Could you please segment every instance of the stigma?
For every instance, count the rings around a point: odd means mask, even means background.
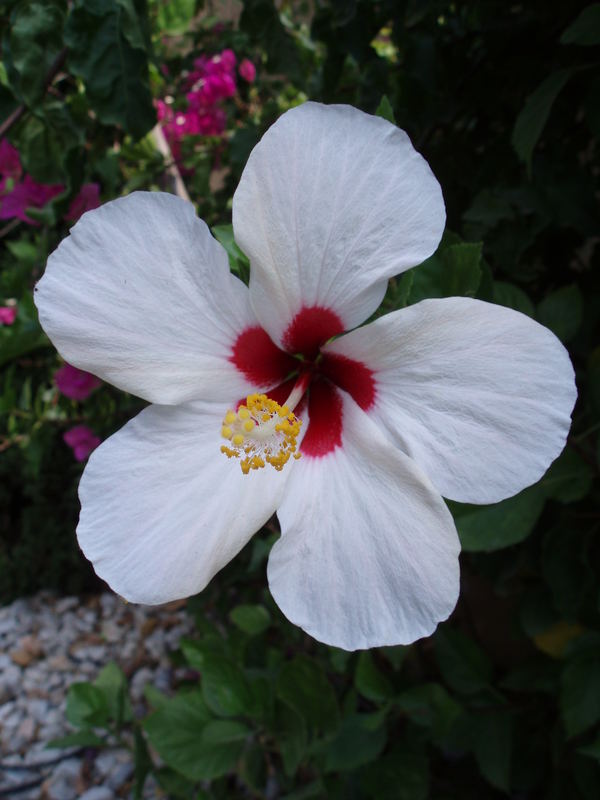
[[[295,416],[288,403],[282,406],[264,394],[250,394],[244,403],[240,404],[237,411],[228,410],[222,422],[221,435],[228,443],[221,446],[221,452],[229,458],[238,457],[243,474],[247,474],[252,470],[263,469],[267,463],[276,470],[281,471],[290,458],[299,459],[300,455],[297,449],[297,441],[302,421]]]

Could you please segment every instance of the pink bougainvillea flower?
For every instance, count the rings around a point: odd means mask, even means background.
[[[154,403],[94,451],[80,484],[79,543],[101,577],[130,602],[159,603],[199,592],[276,510],[282,531],[269,556],[268,579],[273,596],[287,617],[321,641],[349,649],[410,642],[429,633],[452,612],[459,590],[459,539],[442,496],[472,503],[498,502],[538,480],[563,448],[576,395],[573,371],[565,349],[552,333],[519,312],[465,297],[426,300],[357,328],[378,308],[390,277],[417,265],[436,250],[446,219],[440,185],[405,133],[385,121],[349,107],[307,103],[284,114],[252,151],[233,200],[234,236],[252,263],[249,290],[229,271],[227,255],[188,203],[161,193],[135,193],[85,215],[51,257],[35,294],[42,325],[66,360]]]
[[[6,219],[17,218],[31,225],[38,226],[38,222],[26,215],[27,208],[41,208],[54,197],[61,193],[65,188],[61,185],[47,185],[38,183],[26,174],[22,182],[16,184],[12,190],[0,197],[0,219]]]
[[[239,66],[238,70],[240,75],[243,79],[249,83],[255,82],[256,74],[256,68],[252,61],[248,59],[243,59]]]
[[[9,326],[13,324],[16,318],[17,314],[17,309],[16,305],[12,305],[8,306],[4,306],[0,307],[0,324]]]
[[[87,371],[81,370],[67,363],[62,366],[54,375],[55,382],[60,392],[68,398],[76,400],[84,400],[101,384],[101,380]]]
[[[75,459],[80,462],[86,460],[91,452],[100,445],[101,440],[87,425],[79,425],[70,429],[64,433],[63,439],[68,446],[72,449]]]
[[[100,188],[98,183],[89,183],[81,186],[79,193],[73,199],[65,216],[65,219],[71,221],[77,221],[84,212],[97,208],[100,204]]]

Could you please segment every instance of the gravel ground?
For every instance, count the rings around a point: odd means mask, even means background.
[[[130,797],[133,767],[128,751],[116,748],[99,751],[48,749],[47,743],[72,731],[64,716],[67,688],[74,682],[94,679],[105,664],[114,659],[129,677],[134,713],[144,713],[143,687],[150,682],[166,693],[172,689],[178,678],[168,659],[168,652],[177,647],[180,638],[193,630],[193,622],[185,611],[185,601],[158,607],[128,605],[113,594],[108,594],[82,599],[75,597],[58,598],[45,592],[34,597],[18,600],[0,610],[0,797],[13,797],[17,800],[110,800]],[[150,798],[161,796],[157,786],[149,780],[143,796]]]

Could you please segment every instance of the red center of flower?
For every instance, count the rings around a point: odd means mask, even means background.
[[[307,456],[318,457],[325,455],[341,445],[343,425],[343,407],[342,398],[336,387],[348,392],[363,410],[368,410],[375,401],[376,389],[373,371],[360,361],[333,354],[321,353],[321,348],[328,340],[344,331],[343,325],[337,314],[330,309],[318,306],[303,307],[291,322],[283,336],[284,351],[276,346],[265,331],[259,326],[249,328],[240,333],[233,347],[230,360],[252,383],[265,387],[276,386],[268,391],[270,397],[281,404],[285,402],[300,374],[308,376],[307,393],[295,411],[301,417],[304,405],[307,401],[310,421],[301,446],[302,453]]]

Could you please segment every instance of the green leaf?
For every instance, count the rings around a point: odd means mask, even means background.
[[[134,761],[134,784],[133,788],[134,800],[142,800],[144,784],[148,775],[152,770],[154,765],[145,740],[139,727],[136,725],[133,732],[134,736],[134,747],[133,751]]]
[[[375,112],[375,115],[382,118],[395,125],[396,123],[394,112],[388,97],[384,94]]]
[[[119,728],[123,723],[132,720],[132,712],[128,696],[128,686],[126,677],[120,667],[115,662],[110,662],[101,671],[94,682],[94,686],[102,691],[106,700],[107,707],[111,718],[116,721]]]
[[[385,746],[387,737],[385,726],[380,723],[379,715],[365,714],[351,714],[343,719],[341,726],[335,737],[328,745],[325,762],[327,771],[338,771],[351,770],[375,760],[380,754]],[[373,727],[373,717],[377,717],[378,724]]]
[[[541,480],[538,485],[552,498],[566,504],[578,501],[587,495],[592,485],[594,476],[591,467],[572,447],[567,446],[559,457],[555,460]]]
[[[573,44],[585,46],[591,46],[600,44],[600,4],[596,3],[590,5],[583,9],[573,22],[564,31],[560,39],[561,44]]]
[[[19,140],[20,154],[24,170],[30,173],[33,178],[40,182],[49,184],[64,183],[67,173],[68,158],[71,151],[83,144],[83,132],[77,127],[66,104],[52,100],[47,102],[33,114],[28,117],[22,128]]]
[[[456,691],[466,694],[474,694],[488,687],[492,676],[492,667],[491,663],[483,651],[476,645],[474,641],[461,632],[445,626],[437,629],[434,639],[435,652],[436,658],[445,681]]]
[[[537,317],[539,322],[549,328],[564,342],[570,341],[578,331],[582,321],[583,307],[583,299],[579,287],[575,284],[571,284],[548,294],[539,304]]]
[[[510,776],[513,728],[511,715],[502,709],[495,709],[488,711],[478,711],[469,716],[469,725],[472,738],[473,751],[480,770],[485,779],[494,787],[508,793],[510,786]]]
[[[375,664],[373,657],[370,651],[363,651],[359,653],[354,680],[354,683],[357,690],[365,697],[370,700],[376,701],[384,701],[391,698],[394,694],[394,687],[390,681],[378,668]]]
[[[526,100],[525,104],[518,116],[512,134],[512,144],[521,161],[523,161],[530,170],[532,153],[550,114],[551,108],[558,95],[573,73],[572,69],[562,69],[549,75]]]
[[[493,299],[495,303],[521,312],[531,317],[535,317],[535,309],[533,303],[525,292],[517,286],[508,282],[498,281],[493,281]]]
[[[564,669],[561,679],[560,706],[562,718],[569,738],[582,733],[600,720],[600,648],[596,645],[578,652],[569,660]]]
[[[88,682],[79,682],[71,685],[67,694],[66,709],[66,716],[69,722],[76,727],[104,727],[108,725],[110,718],[110,709],[104,691]]]
[[[156,123],[156,116],[149,87],[147,53],[142,49],[143,41],[140,30],[144,25],[136,18],[132,19],[133,5],[115,0],[97,0],[93,3],[87,3],[83,0],[76,0],[65,28],[65,41],[69,48],[69,64],[71,71],[85,82],[86,92],[91,105],[101,122],[108,124],[119,124],[137,140],[145,135]]]
[[[173,36],[181,35],[187,33],[195,13],[196,0],[164,0],[158,5],[157,22],[157,27],[161,34],[165,34]]]
[[[452,238],[447,233],[438,251],[421,265],[413,271],[413,284],[410,291],[410,302],[415,303],[423,299],[454,296],[465,296],[474,297],[481,281],[481,243],[459,242],[451,241]]]
[[[426,800],[429,795],[429,772],[427,760],[423,755],[410,753],[398,747],[361,771],[361,785],[368,797],[374,800]]]
[[[296,772],[300,763],[306,752],[308,738],[306,725],[302,716],[284,702],[278,702],[275,707],[273,731],[274,739],[277,741],[283,762],[284,771],[287,776],[292,777]]]
[[[221,716],[251,715],[256,712],[256,699],[250,685],[241,669],[235,664],[224,656],[203,650],[185,643],[182,647],[190,664],[201,672],[201,684],[202,694],[207,705],[213,712]]]
[[[46,747],[51,748],[89,747],[103,747],[107,746],[107,742],[98,736],[90,730],[83,730],[49,741]]]
[[[182,692],[148,717],[143,724],[150,741],[166,764],[192,780],[212,780],[227,774],[234,770],[243,748],[243,741],[211,742],[204,739],[203,731],[211,720],[210,713],[200,693],[196,691]]]
[[[579,748],[577,752],[590,757],[594,759],[600,763],[600,735],[595,740],[590,743]]]
[[[62,32],[64,21],[64,4],[59,2],[20,2],[13,12],[10,27],[10,59],[12,68],[19,76],[14,87],[28,106],[33,107],[41,100],[45,92],[45,81],[48,73],[62,49]]]
[[[202,731],[202,740],[208,744],[213,745],[233,742],[237,742],[245,740],[251,732],[246,724],[233,720],[215,720],[207,724]]]
[[[473,552],[489,552],[507,547],[522,541],[531,533],[541,514],[545,501],[545,492],[535,485],[508,499],[493,505],[483,506],[452,504],[452,509],[463,550]]]
[[[455,721],[461,713],[461,707],[455,699],[439,684],[431,683],[412,686],[398,695],[393,703],[415,724],[421,727],[431,728],[435,739],[441,741],[448,735]]]
[[[295,710],[313,727],[325,733],[334,731],[339,723],[339,709],[334,691],[325,674],[316,662],[305,656],[299,656],[283,665],[277,683],[277,696]]]
[[[247,281],[249,274],[249,260],[234,240],[233,229],[232,224],[215,226],[211,229],[215,237],[226,250],[229,258],[230,266],[231,271],[243,280]]]
[[[233,623],[241,630],[249,636],[254,636],[259,635],[269,628],[271,621],[270,614],[264,606],[258,605],[243,604],[236,607],[230,612],[230,617]]]

